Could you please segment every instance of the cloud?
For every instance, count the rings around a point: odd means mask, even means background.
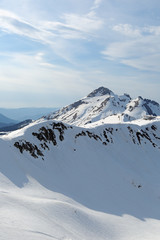
[[[95,0],[92,7],[91,6],[91,10],[95,10],[95,9],[99,8],[99,7],[102,2],[102,0]]]
[[[160,26],[150,26],[142,28],[144,29],[144,32],[158,36],[160,36]]]
[[[117,32],[123,35],[125,35],[129,37],[140,38],[138,37],[143,37],[145,34],[145,37],[150,35],[151,36],[156,35],[154,36],[159,36],[160,34],[160,26],[149,26],[141,27],[133,26],[130,24],[117,24],[119,25],[114,25],[112,29],[112,30]]]
[[[99,18],[95,16],[91,16],[87,14],[86,15],[72,14],[63,14],[61,17],[61,22],[49,21],[43,22],[42,25],[43,29],[50,31],[58,36],[62,37],[60,38],[73,39],[84,39],[93,38],[98,30],[102,28],[103,24],[103,21]]]
[[[126,91],[130,89],[131,83],[137,82],[137,87],[141,90],[146,78],[140,74],[145,72],[140,70],[148,70],[153,72],[147,72],[148,79],[159,79],[160,45],[160,33],[158,5],[158,1],[143,0],[138,2],[138,0],[114,0],[86,0],[88,1],[63,0],[59,1],[43,0],[34,1],[28,0],[2,0],[0,6],[4,8],[0,10],[0,18],[1,42],[0,51],[4,52],[6,56],[0,56],[0,81],[2,90],[13,92],[25,92],[29,95],[30,92],[41,95],[43,100],[43,93],[49,96],[53,96],[59,93],[59,99],[73,91],[70,95],[77,97],[83,95],[99,85],[105,85],[112,89],[117,86],[116,90],[129,87]],[[131,76],[135,76],[131,82]],[[12,51],[7,54],[6,51]],[[152,78],[153,74],[157,76]]]
[[[138,28],[132,26],[128,24],[121,24],[113,26],[113,31],[115,31],[119,33],[120,34],[125,36],[125,38],[119,38],[123,40],[108,44],[106,48],[102,53],[106,59],[109,59],[113,61],[119,61],[119,62],[132,67],[143,70],[155,71],[159,72],[160,71],[159,67],[160,57],[160,44],[159,46],[160,38],[160,26],[150,26]]]
[[[0,28],[4,31],[8,33],[12,33],[20,35],[23,35],[31,38],[35,38],[35,39],[39,36],[37,36],[40,32],[41,31],[29,23],[19,18],[19,17],[12,13],[8,11],[2,10],[0,10]]]
[[[1,91],[6,92],[24,92],[28,94],[31,93],[48,95],[60,93],[66,96],[70,96],[70,91],[74,91],[73,96],[82,92],[87,84],[86,80],[82,77],[82,73],[80,71],[74,70],[57,65],[49,64],[45,61],[45,53],[41,52],[37,54],[31,53],[33,54],[26,54],[8,53],[4,54],[4,53],[0,54],[1,55],[9,57],[4,60],[0,61],[1,68],[0,69],[0,79]],[[8,62],[8,58],[11,60]]]
[[[82,47],[85,48],[85,47],[82,41],[80,47],[80,40],[85,40],[87,42],[95,39],[96,36],[98,36],[98,31],[103,27],[103,21],[99,18],[95,16],[91,16],[87,14],[74,14],[70,13],[70,14],[65,13],[61,15],[59,21],[48,21],[42,20],[33,24],[21,18],[12,12],[1,9],[0,12],[0,29],[7,34],[14,34],[28,38],[33,41],[38,42],[49,47],[51,51],[59,57],[71,63],[75,63],[75,60],[73,56],[79,52],[83,52]],[[77,41],[77,43],[73,45],[73,41]],[[77,44],[78,48],[75,47]]]
[[[102,27],[103,23],[101,19],[95,16],[91,16],[87,14],[86,15],[70,14],[63,14],[61,17],[61,21],[41,21],[40,24],[34,25],[24,20],[11,12],[4,10],[0,9],[0,28],[4,31],[11,34],[16,34],[25,36],[33,39],[39,41],[43,41],[47,43],[51,42],[51,38],[57,37],[59,36],[63,38],[69,38],[73,39],[74,38],[79,38],[80,36],[83,38],[87,38],[87,34],[92,34],[98,30]]]
[[[92,33],[100,29],[102,26],[103,25],[102,20],[96,17],[91,17],[87,15],[83,15],[69,14],[65,14],[64,17],[64,21],[65,19],[66,26],[68,26],[73,29],[86,33]]]
[[[135,29],[132,25],[128,24],[119,24],[114,26],[113,25],[113,30],[120,33],[121,34],[125,35],[129,37],[140,37],[141,35],[141,31],[140,29],[135,27]]]
[[[154,55],[149,55],[144,57],[144,56],[138,58],[132,59],[126,59],[122,60],[122,64],[123,63],[132,67],[143,70],[158,72],[160,72],[159,61],[160,63],[160,54],[152,54]]]

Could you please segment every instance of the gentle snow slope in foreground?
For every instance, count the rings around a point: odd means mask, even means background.
[[[15,240],[19,239],[28,240],[48,240],[52,239],[59,240],[136,240],[160,240],[160,134],[160,122],[158,120],[147,125],[140,126],[131,124],[119,124],[106,125],[91,129],[84,129],[76,127],[71,127],[51,121],[45,121],[33,123],[29,126],[0,138],[0,150],[1,154],[0,161],[0,240]],[[38,153],[35,146],[40,150],[39,155]],[[29,146],[30,152],[25,150]],[[19,147],[26,143],[24,148]]]

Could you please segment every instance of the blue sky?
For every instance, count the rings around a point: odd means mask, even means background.
[[[136,97],[140,95],[160,102],[160,33],[160,0],[80,0],[15,0],[0,0],[0,107],[60,107],[68,104],[86,95],[91,91],[100,86],[105,86],[118,94],[129,93],[132,97]]]

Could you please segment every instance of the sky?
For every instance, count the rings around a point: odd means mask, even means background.
[[[19,107],[61,107],[71,103],[85,96],[98,87],[103,86],[108,88],[117,94],[121,95],[127,93],[134,97],[140,96],[160,102],[160,19],[160,0],[44,0],[0,0],[0,107],[12,108]]]

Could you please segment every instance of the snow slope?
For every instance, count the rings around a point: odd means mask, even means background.
[[[143,118],[147,115],[152,116],[160,116],[160,105],[156,102],[148,99],[144,99],[140,97],[133,99],[127,94],[120,96],[116,95],[110,90],[104,87],[100,87],[92,92],[86,97],[70,105],[63,108],[54,113],[47,116],[46,119],[53,119],[64,122],[70,124],[84,127],[88,127],[88,124],[98,122],[96,121],[102,120],[106,123],[113,121],[117,123],[125,122]]]
[[[106,240],[130,240],[134,239],[143,240],[158,240],[160,236],[160,127],[160,118],[152,120],[144,120],[140,123],[106,124],[97,127],[87,128],[82,128],[65,124],[51,120],[40,120],[35,122],[24,128],[0,137],[0,149],[1,153],[0,162],[0,222],[0,239],[5,240],[11,239],[16,240],[23,237],[24,240],[46,240],[50,239],[71,240],[91,240],[95,239]]]

